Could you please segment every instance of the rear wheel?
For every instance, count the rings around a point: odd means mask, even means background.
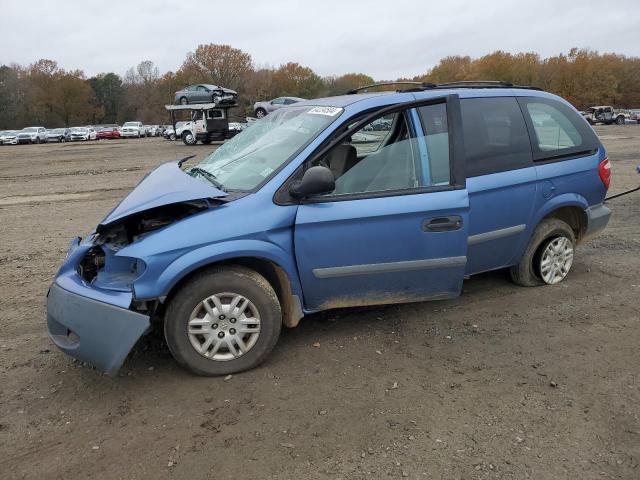
[[[573,263],[576,242],[574,232],[568,224],[558,219],[545,219],[538,226],[534,232],[520,263],[510,268],[511,277],[514,283],[523,286],[530,286],[553,285],[558,283],[566,277]]]
[[[616,118],[616,123],[617,125],[621,125],[625,124],[625,120],[624,116],[620,116]]]
[[[186,97],[182,97],[179,99],[179,103],[182,105],[187,105],[189,103],[187,98]]]
[[[265,109],[261,108],[257,108],[259,109],[256,109],[255,114],[256,118],[260,118],[258,119],[265,117],[267,113]]]
[[[221,267],[208,270],[194,277],[181,288],[171,300],[166,312],[165,327],[165,337],[170,350],[177,362],[198,375],[225,375],[253,368],[264,361],[276,344],[281,330],[282,314],[276,294],[270,284],[257,272],[241,267]]]

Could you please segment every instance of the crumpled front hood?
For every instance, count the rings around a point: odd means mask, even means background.
[[[211,198],[222,198],[228,194],[213,186],[193,177],[182,171],[177,162],[169,162],[161,165],[146,176],[139,183],[102,221],[98,226],[98,230],[121,219],[140,212],[161,206],[190,201]]]

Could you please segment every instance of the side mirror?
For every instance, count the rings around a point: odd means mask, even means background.
[[[301,180],[292,182],[289,188],[289,194],[296,199],[300,199],[311,196],[332,192],[335,188],[335,180],[333,174],[329,168],[322,166],[315,166],[308,169],[304,174]]]

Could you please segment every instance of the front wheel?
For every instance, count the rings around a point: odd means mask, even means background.
[[[179,103],[182,105],[187,105],[188,103],[188,99],[186,97],[182,97],[179,99]]]
[[[197,143],[197,139],[195,135],[188,131],[187,132],[183,132],[182,137],[183,143],[186,145],[190,145],[188,146],[194,145]]]
[[[230,374],[253,368],[264,361],[276,344],[281,330],[282,315],[277,296],[269,283],[255,271],[241,267],[222,267],[210,269],[199,274],[183,285],[171,300],[166,312],[164,331],[168,347],[178,363],[196,374],[209,376]]]
[[[510,268],[511,277],[514,283],[523,286],[530,286],[553,285],[562,281],[568,274],[573,263],[576,242],[574,232],[568,224],[560,220],[551,218],[543,220],[537,227],[533,234],[520,263]]]
[[[266,116],[267,113],[265,109],[261,108],[257,108],[259,109],[256,109],[255,114],[256,118],[260,119]]]
[[[621,125],[625,124],[625,118],[623,116],[619,116],[619,118],[618,116],[615,123],[618,125]]]

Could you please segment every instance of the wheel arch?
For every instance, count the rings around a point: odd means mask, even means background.
[[[587,200],[579,194],[564,194],[553,198],[546,202],[538,212],[533,223],[529,238],[539,223],[545,219],[552,218],[556,218],[563,221],[569,225],[572,229],[578,242],[582,239],[586,231],[588,220],[586,211],[589,207]]]
[[[147,298],[162,298],[164,303],[168,302],[178,289],[192,277],[210,268],[225,265],[237,265],[254,270],[263,276],[273,287],[279,299],[283,313],[283,323],[288,327],[296,327],[303,315],[303,299],[300,281],[297,275],[297,270],[292,258],[288,258],[285,252],[271,244],[265,244],[261,242],[244,240],[240,242],[236,241],[234,250],[225,253],[219,252],[224,246],[218,245],[215,252],[206,248],[186,255],[171,264],[158,276],[156,281],[152,282],[159,290],[154,292],[142,287],[140,292]]]

